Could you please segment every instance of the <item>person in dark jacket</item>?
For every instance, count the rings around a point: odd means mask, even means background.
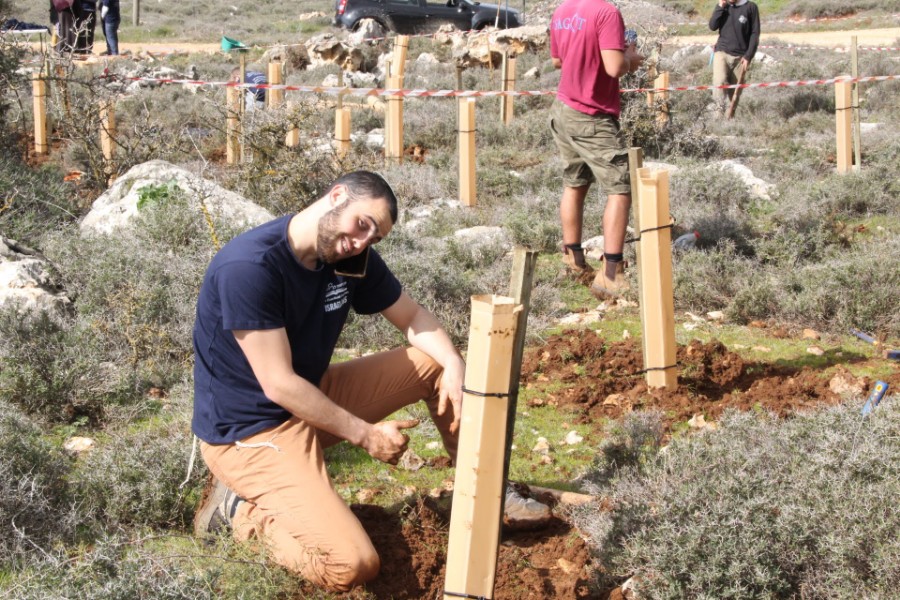
[[[120,0],[101,0],[101,21],[107,47],[105,54],[110,55],[118,55],[118,29],[121,21],[120,10]]]
[[[55,48],[56,52],[60,54],[65,54],[74,52],[77,44],[77,34],[76,23],[83,17],[81,0],[75,0],[66,8],[57,9],[52,0],[50,1],[50,21],[56,27],[57,41]]]
[[[749,0],[719,0],[709,23],[709,29],[719,32],[713,60],[713,86],[732,85],[737,83],[740,69],[747,71],[759,45],[760,31],[759,11],[757,5]],[[714,110],[722,114],[733,96],[734,90],[713,89]]]
[[[96,0],[81,0],[81,17],[76,20],[77,40],[75,54],[88,55],[92,54],[96,22]]]
[[[247,110],[252,110],[256,108],[261,108],[265,107],[266,88],[258,87],[243,88],[245,89],[245,106]],[[268,83],[266,75],[261,72],[250,70],[245,71],[244,83],[263,85]],[[233,69],[230,75],[230,81],[233,83],[240,83],[240,67]]]

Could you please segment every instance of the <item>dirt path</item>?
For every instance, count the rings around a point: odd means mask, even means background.
[[[845,47],[849,45],[851,36],[857,36],[857,42],[859,46],[874,46],[885,47],[898,46],[897,41],[900,36],[900,27],[874,29],[830,31],[779,32],[768,34],[764,32],[761,35],[761,45],[770,44],[775,41],[785,42],[790,44],[829,47]],[[680,36],[673,38],[672,42],[679,45],[700,44],[714,44],[717,38],[717,33],[708,35]]]

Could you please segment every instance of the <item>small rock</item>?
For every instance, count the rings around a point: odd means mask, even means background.
[[[556,561],[559,568],[567,574],[571,574],[577,572],[578,568],[574,563],[564,558],[560,558]]]
[[[539,462],[542,464],[548,465],[553,463],[554,462],[553,458],[550,455],[546,454],[541,456]]]
[[[631,337],[631,335],[629,331],[628,330],[624,330],[622,335],[622,339],[625,340],[630,339]]]
[[[565,444],[570,445],[575,445],[583,441],[583,437],[575,430],[570,430],[564,438]]]
[[[702,323],[706,321],[704,318],[691,312],[686,312],[685,315],[687,316],[693,321],[697,323]]]
[[[771,335],[777,339],[787,339],[790,335],[789,331],[784,327],[778,327],[771,330]]]
[[[535,446],[533,447],[532,452],[547,454],[550,450],[550,445],[548,441],[545,437],[539,437]]]
[[[818,356],[823,356],[825,352],[823,349],[817,346],[811,346],[807,348],[806,352],[813,355]]]
[[[771,352],[771,348],[764,346],[759,345],[757,346],[753,346],[751,350],[762,353],[766,353]]]
[[[411,449],[408,449],[401,457],[398,463],[398,467],[410,471],[417,471],[425,465],[425,461]]]
[[[698,328],[699,324],[695,322],[687,322],[683,324],[683,328],[688,331],[692,331]]]
[[[721,322],[725,320],[725,315],[723,311],[711,311],[706,313],[707,317],[711,320]]]
[[[841,396],[858,396],[863,394],[865,387],[865,382],[864,378],[857,378],[850,373],[845,371],[841,371],[832,377],[829,383],[829,389],[834,393]]]
[[[70,438],[64,443],[63,448],[69,452],[76,455],[90,450],[95,444],[95,440],[85,437],[74,436]]]
[[[702,414],[695,414],[688,422],[689,426],[694,429],[701,429],[706,427],[707,425],[705,418]]]
[[[765,328],[767,327],[767,323],[763,321],[757,320],[753,320],[749,322],[748,326],[754,328]]]
[[[358,503],[362,504],[366,504],[372,501],[379,493],[378,489],[368,488],[364,488],[359,490],[356,494],[356,498]]]
[[[433,450],[439,449],[441,447],[441,443],[437,441],[433,441],[426,444],[426,449]]]
[[[802,339],[818,340],[822,337],[817,331],[809,328],[804,328],[802,334]]]
[[[614,406],[618,407],[621,406],[625,398],[623,394],[619,393],[613,393],[606,397],[602,404],[604,406]]]

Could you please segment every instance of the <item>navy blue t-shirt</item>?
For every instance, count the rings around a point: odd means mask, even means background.
[[[252,71],[245,71],[245,83],[260,84],[268,84],[266,75],[260,72]],[[254,94],[257,102],[265,102],[266,88],[252,87],[246,89],[250,93]]]
[[[200,439],[213,444],[231,443],[287,421],[290,413],[266,397],[232,331],[286,328],[294,372],[317,386],[329,364],[336,343],[351,307],[359,314],[373,314],[387,309],[399,299],[402,287],[377,253],[371,248],[365,278],[354,278],[335,275],[333,267],[324,264],[312,271],[301,264],[289,246],[287,230],[292,214],[265,224],[236,237],[217,253],[207,270],[199,295],[193,335],[195,396],[192,430]]]

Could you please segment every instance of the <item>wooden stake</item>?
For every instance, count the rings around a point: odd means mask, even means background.
[[[104,170],[108,178],[112,178],[115,171],[113,162],[114,158],[116,130],[116,124],[114,106],[114,100],[105,100],[102,105],[100,111],[101,129],[100,133],[101,147],[106,164]]]
[[[279,61],[271,61],[268,65],[268,72],[267,79],[269,84],[276,85],[280,85],[283,83],[282,72],[282,63]],[[280,107],[284,99],[284,90],[280,89],[268,89],[266,95],[267,106],[270,108],[276,108]]]
[[[740,96],[742,92],[743,88],[738,87],[733,90],[732,98],[726,113],[726,119],[732,119],[737,107]],[[742,85],[745,81],[747,69],[742,62],[737,82],[738,85]]]
[[[861,168],[861,129],[860,116],[859,83],[855,81],[852,85],[851,99],[853,122],[853,138],[854,160],[853,170],[858,173]],[[857,36],[851,36],[851,75],[855,80],[859,75]]]
[[[527,329],[527,320],[530,309],[530,299],[533,286],[533,279],[538,252],[517,245],[514,251],[509,294],[515,303],[523,307],[518,316],[511,363],[509,404],[507,419],[503,478],[505,483],[508,478],[508,474],[516,413],[519,386]]]
[[[668,106],[669,90],[657,92],[654,96],[654,103],[658,103],[657,123],[661,125],[668,123],[669,119],[669,104]],[[654,80],[654,87],[657,89],[669,88],[669,72],[663,72]]]
[[[335,127],[335,132],[336,150],[337,154],[340,158],[344,158],[349,151],[351,146],[350,129],[351,115],[349,107],[336,108]]]
[[[473,296],[464,394],[448,544],[445,586],[447,592],[486,598],[493,597],[502,510],[503,482],[504,435],[500,434],[507,417],[512,349],[520,309],[510,297],[488,296]],[[452,596],[444,594],[445,600],[457,600]]]
[[[515,71],[516,59],[515,55],[511,55],[508,51],[504,53],[503,62],[503,82],[502,91],[515,91],[516,76]],[[501,119],[505,125],[509,125],[513,119],[514,107],[514,96],[503,96],[501,103]]]
[[[240,109],[243,90],[235,87],[226,87],[226,160],[227,164],[236,164],[240,161],[241,155],[240,130]]]
[[[638,173],[640,208],[641,283],[640,298],[646,352],[645,357],[646,380],[649,387],[664,387],[671,390],[677,387],[676,351],[673,289],[668,171],[653,171],[648,168],[639,168]]]
[[[399,35],[395,38],[389,75],[399,77],[400,83],[398,87],[402,88],[405,74],[405,66],[407,58],[409,39],[409,35]]]
[[[852,168],[851,135],[851,84],[846,81],[837,81],[835,85],[836,105],[836,137],[837,151],[836,156],[837,172],[843,174],[850,172]]]
[[[638,172],[643,166],[643,151],[641,147],[631,147],[628,152],[631,189],[631,199],[633,220],[636,237],[640,237],[641,228],[640,213],[640,190]],[[645,305],[642,301],[638,304],[642,329],[642,348],[643,364],[647,365],[647,349],[646,344],[648,338],[646,328],[647,321],[644,312]],[[641,245],[638,241],[635,245],[636,262],[638,283],[638,297],[641,298],[643,288],[641,272]]]
[[[338,71],[338,87],[341,88],[344,86],[344,72],[342,68]],[[337,102],[337,108],[339,109],[343,108],[344,104],[344,98],[342,93],[338,93]]]
[[[35,153],[40,155],[49,154],[48,128],[46,102],[47,96],[47,85],[40,73],[35,72],[33,75],[33,107],[34,111]]]
[[[132,23],[134,27],[140,26],[140,0],[133,0],[133,15]]]
[[[458,143],[459,151],[459,199],[463,205],[471,207],[476,205],[476,184],[475,175],[476,171],[475,150],[475,98],[461,98],[459,104],[459,115],[458,119],[459,135]]]
[[[400,96],[389,96],[387,99],[387,108],[385,124],[385,155],[387,160],[398,164],[402,162],[403,152],[403,98]],[[402,89],[402,84],[400,78],[392,76],[388,80],[388,89]]]

